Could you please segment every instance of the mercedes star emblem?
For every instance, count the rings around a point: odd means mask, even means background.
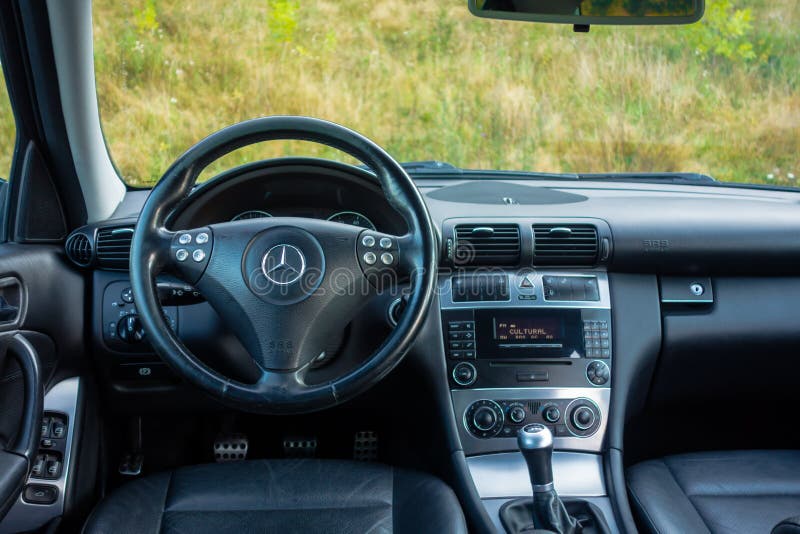
[[[306,259],[302,252],[295,246],[286,244],[279,244],[269,249],[263,257],[261,264],[262,271],[268,280],[279,285],[289,285],[299,280],[306,269]]]

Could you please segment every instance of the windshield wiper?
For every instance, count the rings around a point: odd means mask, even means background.
[[[401,165],[406,171],[444,171],[450,173],[462,171],[453,165],[448,163],[436,160],[428,160],[426,161],[416,161],[402,162]]]
[[[678,185],[709,185],[720,184],[713,177],[697,173],[683,173],[676,172],[672,173],[590,173],[577,175],[579,180],[592,181],[629,182],[646,183],[666,183]]]

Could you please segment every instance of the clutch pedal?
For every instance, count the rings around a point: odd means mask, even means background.
[[[214,458],[216,463],[246,460],[249,447],[249,442],[247,436],[243,434],[234,434],[230,435],[224,435],[218,436],[213,445]]]

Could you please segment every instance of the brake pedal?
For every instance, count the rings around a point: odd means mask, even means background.
[[[378,458],[378,436],[376,432],[370,431],[359,431],[354,435],[353,459],[357,461],[376,461]]]
[[[311,458],[315,456],[317,445],[317,440],[315,437],[309,438],[299,438],[293,437],[284,439],[283,443],[284,455],[289,458]]]
[[[216,463],[245,460],[247,456],[249,447],[249,442],[247,436],[243,434],[233,434],[231,435],[224,435],[218,436],[213,445],[214,458]]]

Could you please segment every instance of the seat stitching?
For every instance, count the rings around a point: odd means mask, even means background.
[[[637,508],[645,517],[649,525],[651,530],[657,534],[661,532],[642,503],[635,491],[629,480],[627,482],[627,486],[632,497],[636,503]]]
[[[695,504],[692,500],[690,495],[688,492],[680,482],[677,477],[673,470],[667,461],[663,458],[662,462],[665,466],[668,472],[683,493],[687,501],[694,510],[703,523],[704,523],[708,529],[708,523],[705,517],[701,514],[699,510]]]
[[[158,532],[162,532],[163,525],[163,521],[166,513],[167,503],[169,497],[174,471],[170,471],[167,482],[166,489],[164,496],[164,500],[162,506],[162,510],[159,515],[158,524]]]

